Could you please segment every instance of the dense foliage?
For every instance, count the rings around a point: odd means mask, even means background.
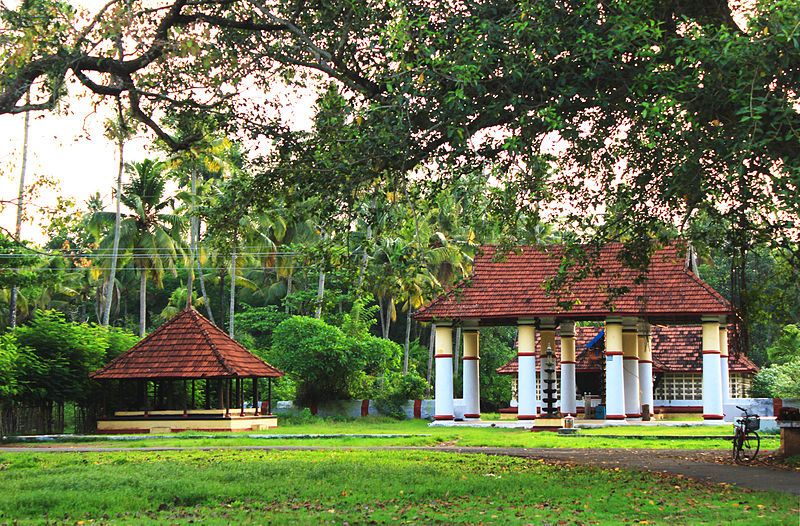
[[[66,108],[75,87],[116,109],[108,134],[123,148],[127,138],[147,133],[158,156],[126,164],[116,200],[123,208],[117,215],[96,195],[81,206],[63,206],[50,215],[43,246],[18,242],[0,232],[0,324],[8,324],[11,286],[20,288],[15,310],[21,323],[41,324],[42,336],[22,327],[3,335],[1,360],[25,363],[32,382],[2,376],[2,390],[61,401],[75,396],[77,376],[112,353],[105,341],[123,337],[86,324],[93,320],[142,334],[189,304],[292,376],[276,384],[276,392],[309,401],[379,393],[387,399],[417,390],[417,377],[432,381],[430,326],[414,322],[413,311],[467,275],[479,244],[566,243],[564,273],[548,284],[553,291],[592,271],[593,247],[613,239],[626,242],[628,264],[643,267],[656,245],[678,238],[690,240],[700,255],[700,275],[736,305],[739,325],[734,352],[749,352],[757,364],[791,368],[784,327],[800,323],[798,110],[800,5],[797,0],[763,0],[750,3],[634,1],[513,2],[488,0],[465,3],[365,0],[308,4],[282,0],[114,1],[87,13],[62,0],[33,0],[0,7],[0,115]],[[513,356],[513,333],[491,329],[483,333],[482,366],[489,373]],[[29,349],[67,320],[83,328],[69,337],[78,343],[55,347],[42,363]],[[481,373],[483,402],[495,408],[508,398],[510,379]],[[307,126],[289,123],[286,98],[316,97]],[[61,322],[49,314],[34,315],[37,309],[63,312]],[[66,377],[49,385],[44,380],[58,374]]]

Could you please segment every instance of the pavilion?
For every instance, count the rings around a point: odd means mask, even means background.
[[[99,420],[98,431],[109,433],[175,432],[189,430],[222,431],[259,430],[277,427],[277,418],[271,411],[271,380],[284,374],[254,355],[192,308],[188,307],[163,324],[129,350],[89,376],[95,380],[120,382],[122,391],[124,384],[135,385],[137,395],[129,404],[137,407],[113,411],[113,415]],[[268,380],[268,395],[264,404],[259,404],[259,378]],[[249,409],[245,401],[246,380],[250,380],[252,403]],[[197,398],[203,399],[203,407],[198,407]]]
[[[543,405],[536,392],[545,392],[544,374],[537,379],[537,356],[541,360],[550,352],[558,356],[561,388],[560,413],[576,415],[576,355],[575,322],[603,322],[604,340],[606,420],[641,420],[643,406],[653,410],[653,370],[651,325],[698,325],[702,327],[701,347],[696,351],[702,358],[702,413],[705,420],[721,420],[729,382],[728,353],[728,324],[734,312],[730,303],[689,269],[681,246],[672,245],[656,250],[645,274],[625,266],[621,258],[622,244],[614,243],[603,246],[594,262],[599,271],[562,289],[557,296],[546,291],[547,280],[557,274],[564,249],[559,245],[518,247],[500,255],[494,246],[482,247],[475,259],[472,276],[419,310],[415,319],[435,323],[435,420],[454,420],[453,379],[453,327],[460,324],[463,334],[463,393],[465,420],[480,419],[479,367],[479,334],[481,326],[516,325],[518,329],[517,370],[517,420],[535,420]],[[558,333],[560,348],[555,348]]]

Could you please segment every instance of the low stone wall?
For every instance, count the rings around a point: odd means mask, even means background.
[[[317,405],[312,411],[321,417],[327,417],[336,416],[356,418],[364,416],[382,416],[376,406],[375,402],[371,400],[331,400]],[[429,420],[433,418],[434,412],[434,400],[408,400],[404,406],[405,415],[407,419],[420,418]],[[304,408],[296,406],[292,401],[278,401],[273,411],[277,414],[297,414]],[[463,417],[463,401],[457,410]],[[461,402],[460,398],[455,402]]]

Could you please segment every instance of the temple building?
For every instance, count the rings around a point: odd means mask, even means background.
[[[95,380],[116,384],[116,391],[122,394],[116,402],[127,407],[114,407],[106,417],[98,420],[98,432],[109,433],[175,432],[189,430],[224,431],[261,430],[277,427],[277,418],[271,411],[271,379],[283,376],[282,372],[258,358],[196,311],[191,306],[174,316],[130,349],[90,375]],[[266,379],[268,392],[262,403],[259,388],[262,379]]]
[[[702,344],[702,329],[697,326],[669,326],[653,325],[651,329],[651,342],[653,366],[653,414],[683,414],[702,413],[702,355],[700,351]],[[576,326],[575,331],[576,354],[575,377],[578,414],[583,414],[585,401],[597,405],[603,401],[605,365],[604,360],[604,331],[601,327],[589,326]],[[729,356],[729,398],[749,398],[753,375],[759,370],[748,357],[742,354]],[[518,360],[515,358],[496,370],[498,374],[513,375],[510,407],[500,412],[512,415],[517,413],[517,388]],[[556,334],[555,360],[560,363],[560,337]],[[556,382],[556,398],[561,400],[560,382]],[[537,400],[542,398],[537,388]],[[537,374],[541,365],[537,363]]]
[[[644,406],[651,416],[659,389],[676,390],[680,373],[693,376],[681,379],[682,396],[691,396],[705,420],[722,420],[724,403],[731,397],[731,367],[728,354],[728,330],[735,314],[729,302],[688,268],[685,251],[678,243],[656,250],[646,271],[634,270],[623,263],[621,244],[607,244],[592,259],[593,268],[582,278],[550,292],[546,284],[558,273],[565,248],[559,245],[517,247],[501,254],[496,247],[484,246],[475,258],[473,275],[418,311],[415,319],[435,323],[435,420],[455,419],[453,388],[453,327],[461,326],[463,337],[463,398],[465,419],[480,419],[480,329],[487,326],[508,325],[517,326],[516,396],[518,420],[534,420],[556,398],[561,414],[577,414],[580,381],[587,392],[602,390],[606,420],[640,420]],[[691,327],[700,344],[677,357],[652,353],[666,327]],[[602,365],[601,385],[588,386],[587,363],[578,361],[585,351],[595,352]],[[581,327],[589,322],[596,324],[594,337],[602,338],[602,346],[579,347],[577,338],[590,337]],[[752,371],[752,364],[739,356],[734,361],[734,374]],[[540,364],[544,359],[547,369],[556,370],[557,397],[552,395],[553,379],[541,373]],[[691,370],[669,369],[676,360],[692,364]],[[743,383],[734,376],[734,388]]]

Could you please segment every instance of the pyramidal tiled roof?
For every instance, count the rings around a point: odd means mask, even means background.
[[[702,328],[698,326],[651,326],[651,340],[654,371],[674,373],[702,373]],[[603,329],[597,327],[576,327],[576,372],[600,372],[605,355],[602,351],[602,339],[598,345],[600,349],[586,349],[586,345]],[[729,361],[729,371],[737,373],[755,373],[759,369],[745,354],[730,354]],[[517,357],[495,370],[501,374],[517,374],[518,370]],[[560,343],[557,343],[554,350],[557,360],[560,360]],[[729,341],[734,337],[729,330]],[[539,371],[540,360],[537,360],[536,365]],[[539,338],[537,331],[537,346]],[[556,341],[560,342],[557,334]],[[731,341],[728,347],[732,347]]]
[[[732,307],[718,292],[685,267],[685,260],[680,245],[671,245],[654,252],[644,280],[637,280],[641,272],[625,266],[620,258],[622,243],[611,243],[602,248],[593,263],[603,272],[572,283],[557,297],[544,289],[548,281],[557,274],[564,249],[561,245],[517,247],[495,261],[496,246],[483,246],[475,258],[473,275],[417,312],[416,319],[428,322],[436,319],[473,320],[496,320],[521,318],[550,317],[578,319],[599,319],[609,315],[666,318],[698,319],[703,315],[724,315],[732,313]],[[560,302],[572,302],[572,309],[565,309]]]
[[[192,308],[187,308],[176,315],[130,349],[90,375],[93,379],[187,379],[241,377],[278,377],[284,374],[254,355]]]

